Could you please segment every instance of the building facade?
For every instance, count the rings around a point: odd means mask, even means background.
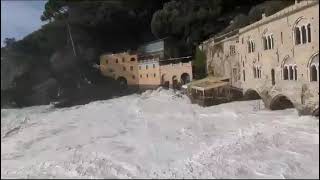
[[[274,110],[284,108],[290,104],[296,108],[300,114],[314,114],[319,112],[319,10],[319,1],[309,0],[297,2],[296,3],[270,16],[266,17],[263,15],[261,20],[240,29],[234,37],[218,41],[214,41],[209,45],[203,45],[207,50],[208,72],[213,71],[213,75],[218,76],[222,75],[227,76],[231,74],[231,80],[233,85],[243,90],[244,95],[252,94],[256,94],[261,97],[267,107]],[[230,52],[235,46],[235,58],[231,60],[236,67],[229,68],[225,65],[230,63]],[[216,47],[223,43],[219,50],[212,51],[210,48]],[[216,74],[219,67],[222,69]],[[215,53],[210,55],[210,51]],[[213,63],[213,68],[209,66]],[[227,51],[229,47],[230,51]]]
[[[164,39],[151,42],[141,45],[135,53],[131,54],[126,52],[122,53],[102,55],[100,58],[100,68],[102,75],[112,77],[115,79],[125,83],[130,86],[137,86],[141,89],[155,88],[161,86],[159,85],[175,88],[177,88],[181,85],[190,82],[192,79],[192,72],[191,57],[187,57],[171,58],[170,53],[171,49],[168,42]]]

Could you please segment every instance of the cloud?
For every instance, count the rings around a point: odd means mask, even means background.
[[[17,39],[17,40],[21,39],[32,32],[40,28],[44,23],[40,19],[44,6],[47,1],[25,1],[1,0],[1,43],[3,46],[3,40],[7,37],[13,37]]]

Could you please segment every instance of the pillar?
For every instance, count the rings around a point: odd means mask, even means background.
[[[293,74],[293,80],[295,80],[295,67],[293,66],[291,66]]]

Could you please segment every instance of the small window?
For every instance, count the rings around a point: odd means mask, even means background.
[[[148,65],[146,65],[146,69],[148,69]]]
[[[142,75],[140,75],[140,78],[142,78]]]
[[[130,61],[135,61],[135,58],[131,58]]]
[[[244,42],[244,38],[242,38],[242,45]]]
[[[125,62],[125,58],[122,58],[122,62]]]
[[[308,42],[311,42],[311,28],[309,23],[307,26],[308,38]]]
[[[148,78],[148,74],[146,74],[147,79]]]
[[[235,50],[235,46],[234,45],[230,45],[230,55],[232,55],[236,54]]]
[[[243,81],[245,81],[245,70],[243,70]]]
[[[283,33],[281,31],[281,44],[283,44]]]
[[[306,32],[307,34],[305,26],[302,26],[301,30],[302,38],[302,42],[304,45],[307,41],[307,37],[305,36],[307,35]]]
[[[132,75],[132,79],[135,79],[135,77],[136,76]]]
[[[107,61],[106,59],[105,64],[108,64],[108,60]]]
[[[130,70],[133,71],[133,66],[130,66]]]
[[[296,42],[295,40],[296,44],[296,45],[301,44],[301,37],[299,36],[301,36],[299,27],[296,27],[295,30],[295,36]]]
[[[126,71],[126,67],[123,67],[123,71]]]
[[[156,77],[156,74],[154,72],[154,77]]]
[[[116,59],[116,63],[118,63],[118,59]]]

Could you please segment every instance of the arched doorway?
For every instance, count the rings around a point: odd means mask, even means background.
[[[119,83],[121,88],[127,88],[127,82],[126,78],[125,78],[121,76],[121,78],[120,76],[117,80]]]
[[[186,84],[190,82],[190,75],[187,73],[183,73],[181,76],[181,82],[182,84]]]
[[[281,110],[289,108],[294,108],[294,106],[292,102],[287,97],[283,95],[279,95],[275,97],[274,97],[271,102],[270,105],[270,109],[273,110]]]
[[[272,85],[275,85],[275,73],[274,69],[271,69],[271,77]]]
[[[172,78],[172,87],[173,89],[177,89],[178,87],[178,81],[177,76],[174,75]]]
[[[161,77],[161,85],[164,87],[169,88],[169,81],[166,80],[166,76],[164,73]]]
[[[244,99],[247,100],[254,100],[261,99],[261,97],[258,92],[252,89],[249,89],[249,91],[248,89],[244,95]]]

